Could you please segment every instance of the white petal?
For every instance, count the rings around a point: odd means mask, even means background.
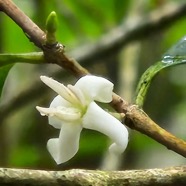
[[[59,95],[55,97],[51,103],[50,106],[51,107],[55,108],[61,106],[67,107],[71,107],[73,105],[67,101],[60,96]]]
[[[63,125],[61,129],[59,138],[54,138],[49,140],[47,144],[47,147],[50,153],[58,165],[65,162],[72,158],[77,152],[79,148],[79,140],[82,127],[80,124],[74,123],[67,123]]]
[[[72,105],[60,96],[58,96],[60,95],[56,96],[53,100],[50,105],[50,108],[55,108],[60,106],[69,107]],[[49,124],[58,129],[60,129],[62,125],[62,122],[59,118],[55,117],[50,117],[49,115],[48,120],[49,118]]]
[[[112,97],[113,83],[104,78],[90,75],[88,75],[79,79],[75,85],[75,87],[78,87],[84,94],[87,98],[88,99],[92,101],[93,100],[99,101],[102,102],[107,103],[112,101]]]
[[[118,120],[108,113],[98,106],[95,102],[91,102],[88,108],[86,113],[83,118],[83,127],[89,129],[95,130],[100,132],[106,135],[110,138],[111,138],[114,143],[111,145],[110,150],[111,151],[115,153],[121,153],[126,149],[128,142],[128,132],[125,126]]]
[[[60,95],[56,96],[52,102],[51,101],[50,108],[55,108],[59,109],[63,107],[65,108],[66,107],[68,111],[68,107],[70,109],[71,107],[73,111],[73,107],[72,104],[67,101],[60,96],[58,96]],[[57,118],[55,114],[54,116],[49,116],[49,124],[56,128],[60,129],[62,125],[63,121],[64,120],[61,120],[58,116]],[[69,115],[67,112],[67,118],[68,116],[70,117],[72,116],[73,118],[72,119],[74,120],[79,118],[80,117],[80,113],[77,114],[79,115],[75,115],[75,119],[73,115]]]
[[[66,100],[70,102],[78,103],[79,102],[78,100],[72,92],[66,87],[64,85],[53,79],[45,76],[40,76],[40,78],[43,82],[57,93]]]

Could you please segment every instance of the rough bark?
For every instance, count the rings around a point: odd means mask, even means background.
[[[116,171],[107,171],[75,169],[64,171],[50,171],[40,170],[18,169],[4,168],[0,168],[0,185],[7,186],[139,186],[143,185],[148,186],[155,186],[153,185],[162,186],[186,186],[186,166],[182,167],[173,167],[162,169],[154,169],[138,170]]]

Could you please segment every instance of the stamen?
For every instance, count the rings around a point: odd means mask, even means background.
[[[54,113],[53,109],[49,108],[47,108],[36,106],[36,108],[40,113],[42,116],[53,116],[54,114]]]
[[[70,109],[68,109],[64,107],[52,108],[45,108],[37,106],[36,108],[40,113],[43,116],[47,116],[51,117],[55,116],[63,121],[73,121],[77,120],[81,118],[81,113],[76,109],[68,108]]]
[[[81,90],[77,87],[71,85],[67,85],[67,88],[71,91],[72,91],[75,96],[76,96],[79,101],[80,101],[81,105],[85,106],[86,105],[86,101],[84,96]]]

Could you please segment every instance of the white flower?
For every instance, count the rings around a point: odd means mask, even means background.
[[[39,112],[44,116],[49,116],[49,124],[56,128],[60,130],[59,138],[53,138],[49,140],[47,144],[47,148],[57,164],[63,163],[67,161],[73,157],[77,153],[79,146],[79,142],[80,134],[83,128],[95,130],[100,132],[108,136],[113,142],[109,149],[111,153],[122,153],[125,149],[128,143],[128,132],[125,126],[121,122],[105,111],[94,102],[95,101],[106,103],[112,102],[112,96],[113,84],[109,81],[103,78],[95,76],[88,75],[79,79],[74,86],[70,85],[66,86],[52,79],[45,76],[40,77],[43,82],[52,89],[58,94],[51,103],[49,108],[36,107]]]

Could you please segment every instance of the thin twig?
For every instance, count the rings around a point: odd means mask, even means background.
[[[28,17],[24,15],[26,14],[18,8],[11,0],[0,0],[0,10],[7,14],[11,19],[15,21],[17,25],[19,25],[22,30],[26,33],[30,40],[30,41],[34,42],[34,44],[40,48],[42,47],[42,46],[45,42],[46,36],[44,32]],[[18,15],[20,16],[17,16]]]
[[[161,128],[146,115],[142,110],[138,109],[138,107],[129,105],[128,103],[119,96],[115,94],[113,94],[112,106],[119,112],[126,114],[126,120],[125,124],[131,128],[139,131],[145,134],[166,146],[168,148],[180,154],[186,158],[186,142],[174,136]],[[82,76],[89,73],[86,69],[81,66],[80,64],[73,60],[68,58],[64,53],[62,45],[50,46],[43,46],[43,34],[39,35],[36,37],[29,34],[33,42],[42,49],[45,55],[45,59],[49,62],[55,63],[63,67],[69,71],[74,75],[78,77]],[[34,23],[30,24],[31,19],[27,22],[23,21],[28,19],[27,16],[16,8],[16,11],[13,15],[15,20],[20,16],[23,18],[19,20],[19,25],[24,28],[28,29],[27,33],[32,33],[35,28]],[[0,2],[0,7],[3,7],[2,11],[6,12],[9,11],[9,7],[7,1],[10,5],[13,1],[7,0],[1,1]],[[150,28],[156,28],[156,26],[165,23],[170,22],[170,19],[167,19],[167,15],[157,24],[157,20],[153,21],[153,27]],[[186,9],[186,3],[182,6],[178,6],[173,12],[177,15],[175,17],[181,14],[178,11]],[[142,30],[144,34],[144,28],[146,28],[148,24],[147,23],[145,27],[141,27],[138,31],[141,37]],[[118,40],[118,46],[122,46],[121,45],[120,39],[121,35],[119,35],[120,40]],[[130,35],[137,34],[135,29],[134,32],[130,32]],[[104,44],[109,44],[110,40]],[[168,15],[173,19],[172,15]],[[42,34],[42,31],[37,32]],[[10,11],[15,11],[13,9]],[[39,44],[37,43],[42,42]],[[175,12],[176,9],[176,13]]]

